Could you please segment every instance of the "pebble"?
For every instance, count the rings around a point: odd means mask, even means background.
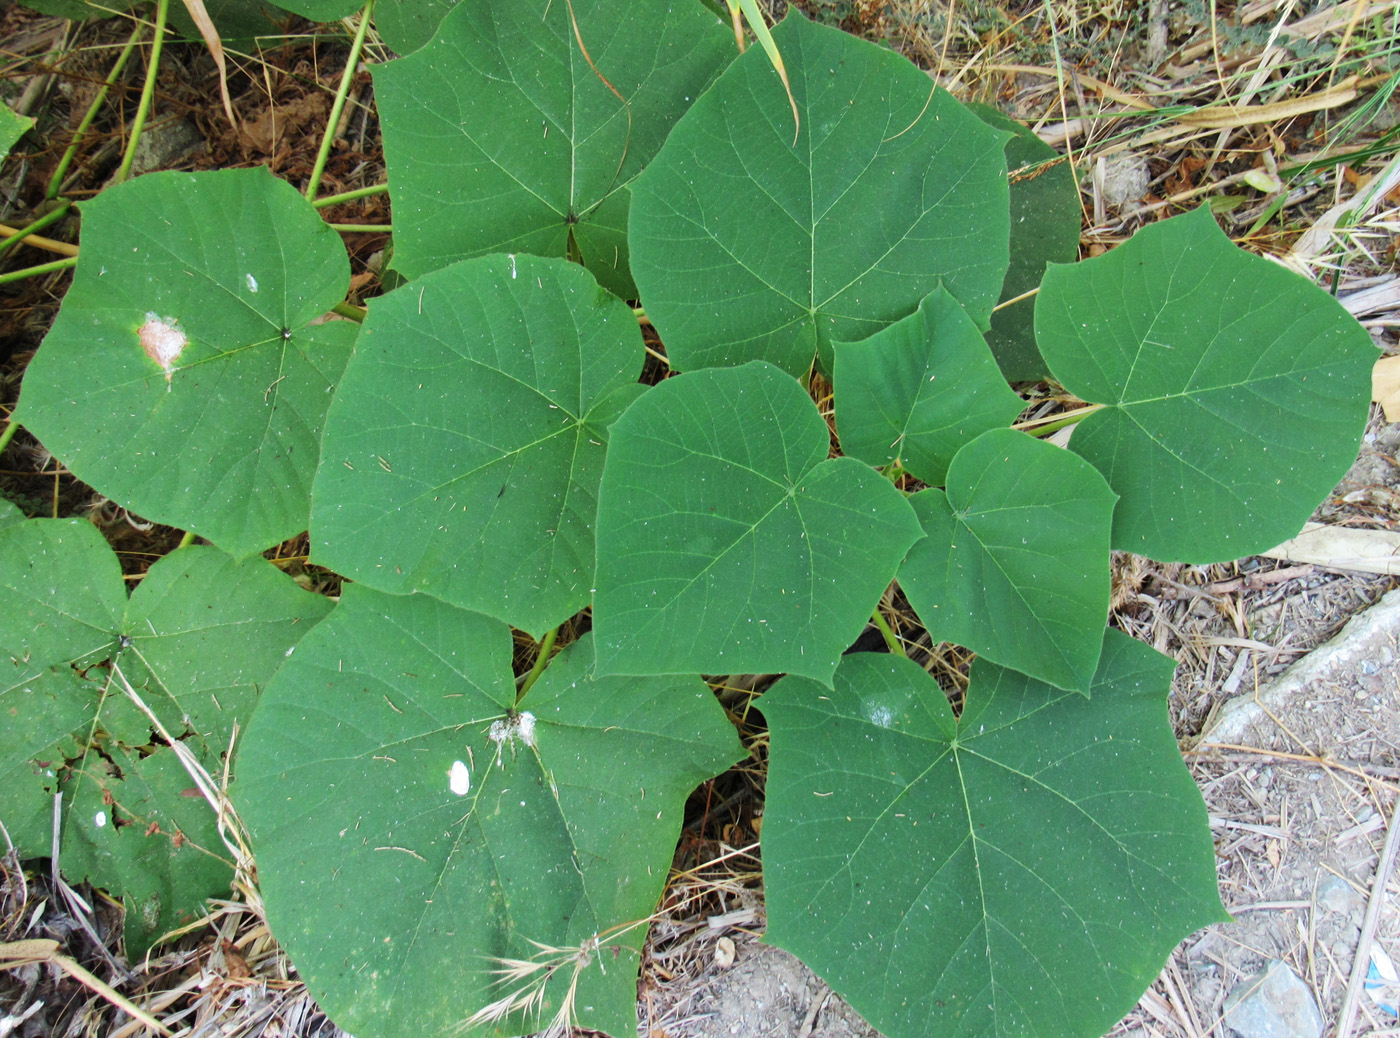
[[[1349,916],[1362,907],[1363,902],[1360,894],[1345,880],[1338,876],[1330,876],[1318,885],[1316,898],[1318,906],[1329,912]]]
[[[1322,1016],[1309,988],[1282,960],[1273,959],[1264,971],[1244,980],[1235,987],[1225,1001],[1223,1011],[1225,1023],[1242,1038],[1320,1038],[1324,1025]]]

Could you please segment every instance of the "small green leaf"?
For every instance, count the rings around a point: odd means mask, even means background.
[[[349,276],[347,256],[335,233],[293,188],[260,168],[195,174],[156,173],[111,188],[83,206],[82,258],[57,320],[27,370],[16,417],[85,483],[148,519],[192,530],[238,556],[259,552],[305,529],[323,418],[357,330],[353,322],[317,320],[343,299]]]
[[[984,104],[970,104],[969,109],[990,126],[1013,133],[1005,146],[1010,182],[1010,224],[1011,260],[998,302],[1005,303],[1039,287],[1049,263],[1070,263],[1076,260],[1082,217],[1078,187],[1070,163],[1023,124]],[[1049,371],[1036,346],[1033,323],[1034,303],[1030,297],[993,313],[987,341],[1006,379],[1013,381],[1042,379]]]
[[[16,504],[0,496],[0,530],[24,521],[25,515]]]
[[[374,13],[375,27],[383,41],[401,56],[420,49],[435,35],[445,15],[459,5],[460,0],[378,0]]]
[[[592,649],[585,640],[564,650],[515,708],[509,628],[425,596],[391,596],[349,584],[335,613],[307,639],[265,693],[243,745],[234,797],[253,832],[269,919],[321,1005],[346,1029],[391,1038],[447,1033],[513,1035],[544,1026],[560,1007],[577,965],[581,966],[576,1007],[580,1024],[621,1036],[634,1029],[637,968],[646,925],[667,875],[687,793],[744,753],[709,689],[693,678],[598,679],[591,674]],[[472,1013],[518,987],[491,977],[500,957],[533,958],[543,945],[576,949],[597,937],[600,946],[582,957],[564,953],[560,969],[548,979],[539,1016],[511,1013],[498,1027],[459,1028]]]
[[[899,582],[933,639],[960,643],[989,659],[1065,689],[1087,691],[1097,664],[1109,602],[1109,535],[1115,497],[1101,476],[1079,457],[1013,430],[988,431],[958,452],[948,470],[946,494],[937,489],[924,490],[910,498],[927,537],[913,547],[899,572]]]
[[[1128,242],[1098,259],[1049,269],[1036,305],[1035,322],[1039,345],[1056,378],[1073,394],[1108,406],[1078,423],[1070,447],[1098,468],[1121,498],[1114,518],[1113,547],[1161,559],[1205,564],[1261,552],[1293,536],[1354,461],[1368,412],[1370,370],[1377,355],[1369,335],[1332,297],[1296,274],[1235,248],[1204,208],[1144,228]]]
[[[763,50],[751,47],[687,113],[635,187],[630,232],[633,271],[647,312],[661,334],[674,367],[685,370],[765,359],[795,375],[805,374],[820,350],[829,368],[831,339],[858,340],[911,313],[940,280],[984,328],[1007,269],[1008,215],[1003,133],[989,129],[911,63],[896,53],[791,14],[772,33],[785,61],[802,124],[794,147],[792,115],[779,77]]]
[[[1094,681],[1092,702],[980,660],[974,663],[963,716],[955,720],[942,690],[914,662],[885,654],[851,654],[836,672],[834,691],[793,676],[779,681],[760,701],[772,738],[763,845],[770,942],[797,954],[889,1038],[956,1034],[974,1036],[1100,1036],[1132,1007],[1178,941],[1200,925],[1227,920],[1216,892],[1213,847],[1202,799],[1181,759],[1164,706],[1174,664],[1140,643],[1110,629]]]
[[[204,898],[227,894],[232,874],[213,815],[181,763],[128,696],[128,685],[211,774],[219,775],[236,724],[246,723],[258,689],[331,604],[300,589],[262,558],[238,562],[213,548],[189,546],[154,564],[128,603],[119,563],[97,529],[85,520],[34,520],[0,531],[0,652],[15,664],[0,688],[0,711],[10,719],[0,732],[0,814],[22,856],[47,855],[52,845],[54,792],[62,793],[61,866],[69,877],[109,888],[124,900],[126,953],[140,956],[160,934],[193,917]]]
[[[732,54],[732,37],[697,4],[655,0],[474,0],[449,11],[433,39],[411,55],[375,69],[376,94],[383,120],[385,153],[394,200],[396,264],[410,279],[463,258],[508,251],[563,258],[576,254],[605,287],[626,298],[635,298],[627,255],[628,186],[655,153],[677,119],[716,76]]]
[[[602,674],[791,672],[828,682],[842,651],[858,636],[919,529],[909,505],[888,481],[852,458],[827,459],[830,434],[815,405],[795,379],[759,360],[738,368],[704,370],[665,380],[635,402],[614,425],[599,496],[594,632]]]
[[[32,118],[19,116],[6,104],[0,103],[0,162],[6,157],[11,149],[28,130],[35,124]]]
[[[594,566],[593,525],[609,424],[638,393],[645,349],[636,320],[627,305],[601,289],[586,270],[562,260],[510,255],[469,260],[429,274],[375,301],[329,417],[314,494],[313,549],[318,562],[388,593],[423,591],[540,635],[588,605]]]
[[[984,431],[1008,425],[1024,406],[1023,401],[1007,385],[975,324],[954,298],[940,285],[921,302],[918,311],[858,343],[835,343],[836,421],[844,454],[881,468],[894,462],[928,484],[942,485],[950,460],[961,446]]]

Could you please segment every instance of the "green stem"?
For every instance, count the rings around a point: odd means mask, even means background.
[[[13,438],[19,428],[19,424],[11,418],[3,432],[0,432],[0,454],[2,454]]]
[[[380,233],[393,234],[392,224],[372,225],[350,224],[333,223],[329,225],[335,230],[344,233]]]
[[[107,97],[111,87],[122,72],[141,35],[143,25],[138,21],[130,37],[76,130],[72,141],[62,157],[51,178],[46,191],[46,198],[55,200],[61,192],[62,182],[87,132]]]
[[[192,544],[196,536],[192,531],[186,531],[177,545],[176,551]]]
[[[872,615],[872,621],[881,633],[891,653],[902,657],[907,655],[897,637],[877,606]]]
[[[21,269],[0,274],[0,285],[22,280],[29,277],[41,275],[70,268],[76,265],[78,261],[77,257],[69,257],[48,263]]]
[[[317,193],[352,82],[363,46],[373,7],[374,0],[368,0],[364,8],[341,79],[313,169],[304,194],[311,200]]]
[[[558,632],[558,627],[548,631],[540,643],[538,654],[532,667],[523,680],[517,696],[517,702],[525,695],[547,666]]]
[[[10,237],[0,241],[0,254],[20,243],[28,236],[36,233],[63,218],[68,212],[71,207],[71,203],[65,202],[60,206],[40,217]]]
[[[169,4],[169,0],[158,0],[151,54],[137,112],[133,121],[131,136],[121,164],[113,180],[114,184],[124,182],[129,175],[141,134],[151,109],[165,33]]]
[[[363,323],[367,315],[367,308],[356,306],[347,302],[341,302],[332,307],[332,312],[356,322],[357,323]]]
[[[323,197],[314,201],[313,206],[319,209],[379,194],[387,193],[389,188],[388,184],[381,184]]]

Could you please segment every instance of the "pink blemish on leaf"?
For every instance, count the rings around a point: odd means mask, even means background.
[[[163,318],[153,312],[147,312],[146,321],[138,331],[139,340],[146,355],[159,364],[164,372],[169,386],[175,369],[175,363],[188,343],[187,337],[174,318]]]

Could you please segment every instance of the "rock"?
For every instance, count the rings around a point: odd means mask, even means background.
[[[1233,989],[1223,1005],[1223,1018],[1227,1026],[1243,1038],[1320,1038],[1324,1026],[1323,1019],[1310,989],[1282,960],[1274,958],[1262,972],[1244,980]]]
[[[1349,917],[1363,906],[1361,895],[1345,880],[1337,876],[1331,876],[1318,886],[1316,898],[1318,906],[1329,912]]]
[[[1150,181],[1148,162],[1145,156],[1132,153],[1117,153],[1104,159],[1101,193],[1105,205],[1111,208],[1117,208],[1129,203],[1138,202],[1146,195]]]

